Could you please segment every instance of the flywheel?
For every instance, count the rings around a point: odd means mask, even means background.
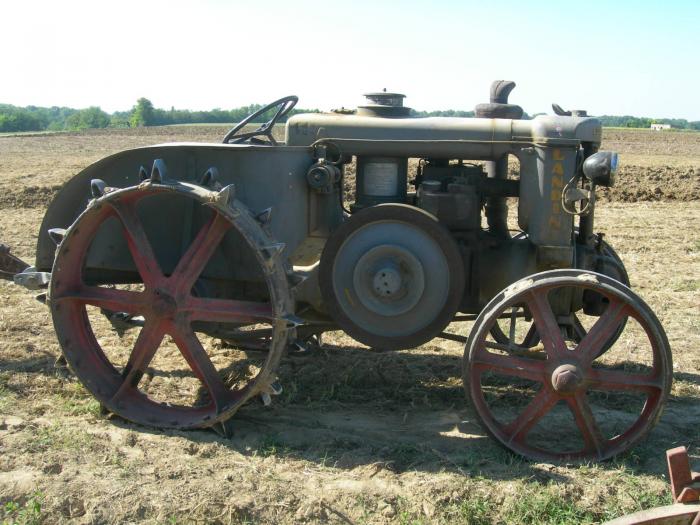
[[[458,247],[448,231],[430,214],[412,206],[400,204],[382,204],[365,209],[355,214],[335,231],[327,242],[321,257],[319,276],[322,296],[329,313],[345,332],[358,341],[372,347],[389,350],[416,347],[430,340],[440,333],[452,319],[462,299],[465,281],[463,261]]]
[[[134,422],[156,427],[185,428],[207,427],[227,419],[257,393],[264,397],[277,392],[274,373],[287,343],[288,327],[292,304],[281,256],[252,214],[236,197],[234,185],[218,190],[166,179],[164,162],[157,160],[150,175],[141,184],[123,189],[107,188],[101,180],[92,180],[93,200],[61,237],[54,262],[49,291],[49,303],[56,332],[66,360],[83,384],[106,409]],[[212,334],[225,328],[254,331],[263,328],[270,334],[266,350],[253,356],[235,348],[221,348]],[[241,284],[229,277],[233,272],[255,275]],[[114,319],[121,319],[123,330],[114,330]]]

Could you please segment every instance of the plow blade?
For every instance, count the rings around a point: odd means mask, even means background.
[[[30,266],[20,259],[10,253],[10,248],[6,245],[0,243],[0,278],[9,280],[13,280],[14,275],[21,272]]]

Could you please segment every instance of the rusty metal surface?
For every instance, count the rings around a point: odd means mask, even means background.
[[[628,515],[606,522],[605,525],[697,525],[700,514],[700,505],[676,504],[667,506],[659,507]]]
[[[19,273],[29,267],[29,265],[17,257],[11,254],[9,246],[0,243],[0,278],[10,280],[12,280],[15,274]]]
[[[686,447],[678,447],[667,451],[667,460],[672,493],[675,503],[681,503],[700,502],[700,473],[691,471],[688,453]]]
[[[225,421],[253,396],[261,394],[265,400],[277,392],[274,373],[286,344],[292,305],[285,272],[279,256],[251,212],[235,198],[235,187],[228,186],[219,191],[211,191],[202,187],[165,179],[165,165],[157,159],[150,178],[138,186],[104,191],[99,184],[93,184],[99,191],[84,213],[68,229],[57,250],[49,293],[49,303],[57,335],[66,359],[83,384],[108,410],[134,422],[157,427],[184,428],[206,427]],[[242,386],[232,389],[225,384],[207,353],[193,325],[198,321],[235,323],[239,324],[266,323],[271,329],[266,360],[259,372]],[[168,194],[188,198],[213,212],[169,274],[163,271],[137,211],[137,205],[145,198]],[[230,298],[199,297],[193,294],[193,287],[224,235],[234,229],[254,252],[269,292],[269,302],[255,302]],[[167,335],[172,339],[195,376],[200,380],[208,395],[208,402],[202,405],[184,406],[152,399],[139,388],[139,383]],[[108,221],[119,221],[143,287],[141,292],[102,287],[88,281],[84,270],[89,250],[102,225]],[[86,305],[144,318],[143,326],[123,368],[112,361],[94,335],[86,311]]]
[[[686,447],[677,447],[666,452],[671,490],[674,501],[673,505],[654,508],[621,517],[605,523],[605,525],[700,525],[700,473],[692,472]]]
[[[549,461],[574,460],[605,460],[626,451],[642,438],[657,422],[669,393],[672,379],[671,353],[667,339],[658,320],[648,306],[630,290],[617,281],[602,275],[578,270],[555,270],[534,275],[514,284],[495,297],[478,318],[466,344],[463,377],[465,390],[485,430],[503,446],[525,457]],[[608,308],[571,351],[568,347],[549,300],[550,294],[562,289],[588,290],[603,295],[608,301]],[[627,317],[634,317],[645,330],[654,363],[646,373],[636,373],[602,367],[594,362],[609,338],[615,334],[619,324]],[[543,352],[518,352],[514,349],[487,340],[490,329],[509,308],[524,303],[532,315],[534,324],[542,336]],[[646,397],[643,411],[618,435],[605,435],[588,396],[591,391],[610,393],[627,391]],[[497,412],[497,405],[492,404],[484,380],[495,375],[512,382],[514,378],[542,384],[529,402],[515,418],[506,423]],[[562,443],[557,440],[533,443],[530,439],[533,429],[561,403],[566,403],[579,433],[569,432],[566,440],[573,442],[582,437],[582,447],[561,449]]]

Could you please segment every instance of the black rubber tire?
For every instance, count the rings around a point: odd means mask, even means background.
[[[327,311],[343,330],[354,339],[375,349],[390,350],[413,348],[421,345],[433,339],[451,322],[463,298],[465,282],[464,263],[458,247],[449,231],[432,215],[425,211],[410,205],[390,203],[373,206],[362,210],[354,214],[333,233],[326,243],[320,260],[319,279],[322,298]],[[446,260],[449,272],[449,291],[443,307],[428,324],[412,333],[400,336],[387,336],[369,331],[358,325],[348,316],[339,303],[334,292],[333,279],[335,259],[343,244],[353,233],[370,224],[378,221],[394,221],[407,223],[424,231],[439,245]]]

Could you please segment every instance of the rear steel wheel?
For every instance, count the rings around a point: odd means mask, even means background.
[[[277,365],[287,342],[287,317],[292,308],[285,274],[277,251],[268,249],[269,241],[248,210],[233,198],[233,186],[214,192],[195,185],[164,180],[159,172],[164,166],[153,165],[156,176],[135,187],[103,190],[104,184],[93,184],[99,191],[97,196],[67,231],[57,250],[49,292],[49,302],[55,328],[66,360],[84,385],[108,410],[137,423],[158,427],[185,428],[205,427],[226,420],[254,395],[270,391]],[[196,295],[195,285],[222,241],[229,234],[234,235],[256,258],[267,289],[266,301],[241,300],[230,294],[218,297]],[[189,200],[203,219],[200,231],[192,236],[189,246],[163,247],[160,239],[149,238],[141,205],[150,199],[176,199]],[[256,364],[227,369],[222,364],[223,356],[212,356],[212,350],[206,348],[204,331],[215,322],[234,327],[265,325],[271,330],[267,354]],[[123,233],[123,239],[109,238],[112,248],[124,240],[138,276],[126,288],[120,279],[105,280],[99,272],[89,272],[96,253],[93,244],[105,230],[114,231]],[[113,334],[99,332],[99,318],[88,313],[100,309],[139,319],[140,331],[137,337],[116,339]],[[148,387],[161,373],[152,369],[154,361],[167,353],[183,365],[171,371],[172,381],[155,396]],[[199,394],[191,403],[181,402],[184,376],[190,376]],[[163,261],[163,251],[182,255]],[[152,220],[155,214],[146,214]]]
[[[319,276],[321,291],[324,302],[334,320],[353,338],[372,347],[384,349],[396,349],[416,347],[434,338],[451,320],[456,312],[462,298],[465,280],[463,262],[457,245],[447,230],[431,215],[415,207],[399,204],[382,204],[359,211],[336,230],[326,244],[321,258]]]
[[[525,457],[541,460],[605,460],[626,451],[641,439],[657,422],[670,391],[672,376],[671,351],[663,328],[649,307],[634,293],[616,280],[596,273],[576,270],[557,270],[537,274],[517,282],[504,290],[489,303],[476,321],[465,348],[463,379],[466,392],[482,425],[501,445]],[[515,305],[525,305],[532,315],[542,343],[535,349],[523,349],[517,355],[493,339],[489,332],[500,317]],[[566,309],[571,296],[589,291],[600,294],[609,302],[603,315],[582,320],[587,332],[579,342],[572,342],[562,331],[556,313]],[[624,322],[626,328],[614,345],[601,355],[601,350]]]

